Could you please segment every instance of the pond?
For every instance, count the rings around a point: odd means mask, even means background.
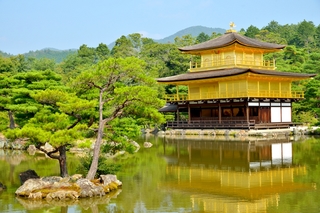
[[[101,198],[81,199],[77,201],[60,202],[32,201],[15,197],[14,192],[20,186],[19,173],[28,169],[34,169],[40,176],[59,175],[58,162],[47,158],[41,154],[32,156],[22,151],[16,151],[0,150],[0,181],[8,187],[0,193],[0,212],[126,212],[218,212],[231,213],[238,212],[280,213],[293,212],[320,212],[320,191],[318,187],[320,183],[320,139],[316,138],[297,139],[291,138],[225,138],[197,136],[189,137],[184,136],[166,137],[143,136],[137,141],[142,145],[144,141],[150,142],[154,145],[150,148],[141,147],[137,153],[118,160],[122,166],[121,172],[117,173],[117,178],[123,182],[123,188]],[[69,154],[68,163],[69,173],[73,174],[79,162],[79,157]]]

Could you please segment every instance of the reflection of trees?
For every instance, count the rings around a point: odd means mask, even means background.
[[[7,150],[0,150],[0,172],[1,170],[0,176],[0,180],[5,182],[3,183],[8,186],[14,185],[17,177],[15,177],[15,169],[21,162],[26,160],[26,155],[22,153],[24,152],[13,150],[15,151]]]
[[[0,204],[0,212],[9,212],[10,209],[22,209],[21,205],[15,201],[14,191],[20,186],[19,174],[24,171],[28,169],[32,169],[36,171],[39,176],[48,176],[55,175],[59,174],[59,167],[57,166],[57,162],[49,160],[42,154],[38,154],[31,156],[23,151],[0,150],[0,180],[3,184],[7,186],[7,190],[1,194],[0,193],[1,199],[5,202]],[[70,156],[68,165],[71,169],[71,171],[75,171],[78,162],[76,157]]]
[[[38,153],[32,156],[23,151],[0,150],[0,179],[8,188],[13,187],[17,188],[20,184],[19,175],[20,173],[29,169],[33,169],[37,172],[39,176],[54,176],[59,174],[59,168],[56,161],[49,161],[43,153]],[[68,165],[70,168],[71,172],[75,172],[76,167],[79,163],[76,157],[70,154]]]
[[[164,211],[167,209],[169,211],[181,209],[181,203],[186,203],[190,206],[190,198],[186,196],[180,196],[174,192],[165,190],[159,186],[159,183],[166,181],[167,176],[166,171],[166,161],[159,154],[164,152],[163,150],[162,139],[150,137],[151,138],[144,138],[140,140],[140,145],[145,141],[151,142],[153,145],[150,149],[142,148],[129,159],[123,160],[122,171],[118,173],[118,179],[124,183],[122,194],[117,198],[116,205],[116,212],[140,212],[147,212],[153,210],[155,213],[158,210]]]

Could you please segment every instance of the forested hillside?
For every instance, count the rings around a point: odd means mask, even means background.
[[[49,48],[44,49],[35,51],[29,51],[28,53],[22,54],[27,58],[34,58],[38,59],[45,58],[51,59],[58,63],[62,62],[68,56],[77,52],[78,51],[74,49],[66,50],[60,50]]]
[[[70,55],[77,53],[77,50],[73,49],[67,50],[61,50],[50,48],[45,48],[45,49],[33,51],[28,51],[30,52],[22,54],[20,55],[24,55],[25,58],[29,58],[30,60],[35,59],[48,59],[52,60],[56,63],[60,63]],[[11,57],[15,55],[10,54],[0,51],[0,56],[5,57]]]
[[[49,88],[59,89],[67,86],[72,83],[75,78],[85,71],[95,70],[102,61],[112,58],[125,58],[132,57],[137,58],[145,63],[145,70],[149,77],[155,78],[168,76],[183,73],[188,71],[190,56],[179,52],[178,47],[190,45],[206,41],[220,35],[214,31],[211,35],[201,31],[196,37],[188,33],[176,36],[172,43],[161,43],[150,38],[144,38],[138,33],[122,36],[116,40],[114,47],[110,50],[107,45],[102,43],[95,47],[89,47],[85,44],[81,45],[75,53],[69,55],[59,63],[50,57],[37,59],[35,52],[28,55],[23,55],[4,57],[0,55],[0,82],[1,92],[0,107],[2,112],[1,129],[7,129],[9,121],[15,122],[12,126],[22,126],[40,110],[41,105],[30,95]],[[254,26],[250,26],[246,29],[242,29],[238,32],[246,36],[269,42],[288,45],[283,51],[265,56],[276,59],[277,70],[288,72],[315,73],[320,74],[320,26],[315,26],[312,21],[303,20],[296,24],[280,25],[277,21],[272,21],[260,29]],[[320,75],[318,75],[313,79],[304,81],[293,85],[293,90],[305,90],[305,99],[293,105],[293,120],[311,125],[320,125]],[[140,120],[139,125],[156,124],[160,119],[145,119]],[[171,92],[169,87],[163,88],[159,86],[158,91],[159,98],[166,92]],[[24,84],[17,81],[33,82],[38,76],[40,80],[35,84]],[[49,50],[43,50],[49,55],[55,55]],[[48,72],[46,77],[40,77],[44,72]],[[11,116],[11,120],[8,120],[8,112]],[[70,87],[67,91],[73,91]]]

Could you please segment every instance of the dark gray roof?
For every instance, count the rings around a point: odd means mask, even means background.
[[[214,49],[227,46],[232,44],[234,43],[238,43],[245,46],[257,48],[268,49],[283,49],[286,45],[282,45],[264,42],[255,39],[240,35],[240,34],[232,32],[233,33],[227,33],[221,36],[202,43],[190,46],[182,47],[178,49],[183,52],[196,51],[203,50]]]
[[[166,104],[166,105],[157,111],[162,112],[176,112],[177,110],[177,105],[171,104]]]
[[[316,76],[316,74],[308,74],[296,73],[288,72],[274,71],[268,70],[248,69],[236,68],[233,68],[229,69],[225,69],[208,71],[194,72],[190,72],[178,75],[168,77],[160,78],[157,79],[158,82],[162,82],[167,83],[179,81],[196,80],[213,78],[231,76],[237,75],[249,72],[266,75],[279,76],[295,77],[300,78],[307,78]]]

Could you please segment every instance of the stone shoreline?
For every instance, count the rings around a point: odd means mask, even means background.
[[[265,136],[271,136],[275,137],[285,135],[283,136],[296,135],[311,135],[318,127],[311,128],[305,127],[291,127],[293,128],[275,129],[264,129],[254,130],[232,129],[169,129],[165,131],[160,131],[159,130],[158,135],[165,136],[170,135],[168,136],[177,135],[196,135],[203,136],[201,135],[210,136],[236,136],[234,137],[241,136],[258,136],[256,137]]]

